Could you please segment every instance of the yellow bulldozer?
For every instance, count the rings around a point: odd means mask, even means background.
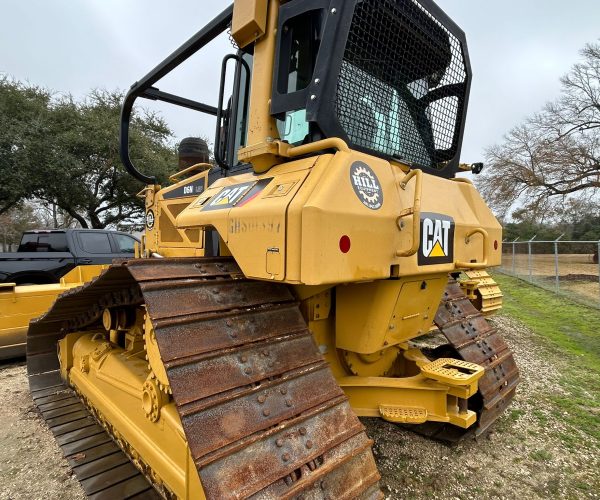
[[[360,417],[376,417],[408,426],[436,439],[453,440],[485,433],[513,398],[520,376],[510,349],[455,280],[461,272],[473,273],[501,263],[501,228],[471,182],[457,176],[471,77],[465,34],[432,0],[238,0],[129,89],[121,118],[121,157],[128,172],[145,184],[146,230],[135,259],[114,263],[92,282],[63,294],[43,317],[31,323],[27,340],[28,371],[32,397],[88,495],[94,498],[381,498],[378,470]],[[141,171],[128,156],[129,130],[134,101],[139,98],[163,101],[217,117],[213,163],[193,163],[177,173],[169,187],[158,186],[148,164]],[[224,32],[228,32],[235,49],[223,58],[219,101],[213,106],[159,90],[154,84]],[[420,349],[418,343],[435,326],[447,340],[436,349]],[[230,80],[233,92],[226,103],[225,87]]]

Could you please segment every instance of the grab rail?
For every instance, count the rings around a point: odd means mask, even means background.
[[[211,169],[213,165],[206,163],[198,163],[172,174],[169,178],[170,181],[174,182],[180,177],[189,173],[196,171],[200,172]]]
[[[476,234],[481,234],[483,238],[483,261],[479,263],[469,262],[465,262],[455,261],[455,268],[479,269],[488,267],[488,241],[489,237],[487,231],[482,228],[477,228],[470,231],[465,237],[465,244],[469,244],[472,237]]]
[[[421,208],[422,186],[422,170],[418,169],[415,169],[408,172],[400,182],[399,187],[405,191],[408,183],[415,176],[415,190],[413,204],[411,208],[406,209],[401,212],[397,219],[398,228],[401,228],[402,219],[410,215],[413,215],[413,224],[412,229],[413,239],[411,247],[407,250],[403,251],[396,251],[396,257],[406,257],[414,255],[418,250],[420,243],[420,216]]]
[[[120,147],[120,157],[127,171],[135,178],[147,184],[156,184],[156,177],[142,173],[134,166],[129,153],[129,131],[133,106],[138,97],[165,102],[215,116],[218,108],[162,91],[152,86],[158,81],[177,67],[219,35],[227,30],[233,15],[233,6],[230,6],[164,60],[140,80],[133,84],[125,97],[121,112]]]

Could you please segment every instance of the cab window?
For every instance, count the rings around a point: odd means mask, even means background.
[[[95,254],[110,254],[112,251],[108,234],[106,233],[82,232],[84,233],[79,233],[79,238],[82,248],[86,253]]]
[[[136,240],[130,236],[118,234],[114,236],[118,249],[117,248],[118,253],[135,254],[135,246]]]

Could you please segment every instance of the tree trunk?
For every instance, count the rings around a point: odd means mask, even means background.
[[[53,223],[53,227],[54,229],[58,229],[58,220],[57,207],[56,203],[52,203],[52,209]]]

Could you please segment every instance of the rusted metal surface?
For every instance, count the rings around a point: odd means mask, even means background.
[[[159,320],[154,320],[154,325],[160,329],[165,347],[169,349],[169,358],[176,359],[188,356],[190,351],[198,353],[207,353],[222,349],[235,347],[249,343],[305,331],[306,326],[303,318],[295,304],[279,304],[266,309],[260,309],[240,310],[217,314],[191,315],[184,317]],[[203,331],[202,336],[194,335],[199,328]]]
[[[372,444],[318,350],[289,288],[281,284],[245,280],[233,260],[224,258],[127,260],[115,264],[88,285],[64,295],[46,315],[30,327],[28,344],[30,383],[42,391],[52,386],[61,391],[60,400],[48,400],[48,394],[39,392],[40,406],[45,405],[49,420],[60,429],[59,440],[65,449],[74,450],[93,443],[98,456],[77,466],[81,472],[93,475],[80,480],[91,489],[98,488],[110,480],[104,464],[114,445],[97,432],[88,415],[77,413],[70,397],[54,378],[47,379],[45,372],[58,369],[55,344],[67,332],[98,325],[105,307],[146,305],[174,399],[205,492],[209,498],[296,498],[302,495],[312,498],[383,498],[378,486],[379,476],[371,450]],[[120,462],[113,465],[121,477],[132,473]],[[139,480],[132,476],[130,488],[141,487]],[[94,462],[98,464],[97,477],[92,474]]]
[[[318,361],[320,356],[311,336],[307,331],[304,335],[281,338],[271,342],[263,342],[207,355],[201,358],[189,357],[172,362],[164,360],[174,397],[178,405],[189,403],[214,394],[249,385],[280,376],[290,370]]]
[[[206,493],[212,498],[246,498],[266,490],[274,483],[281,482],[288,490],[298,483],[311,484],[319,469],[325,465],[335,472],[342,457],[322,462],[324,453],[361,433],[368,444],[363,427],[355,416],[318,350],[289,289],[279,284],[235,279],[240,274],[229,262],[221,266],[193,265],[189,276],[175,280],[147,280],[142,267],[132,267],[130,271],[140,283],[148,312],[154,323],[156,337],[174,398],[179,409],[187,439]],[[371,482],[354,473],[346,476],[336,488],[361,496],[361,491],[377,483],[379,477],[369,448],[363,452],[370,456]],[[323,492],[330,496],[334,484],[331,480],[331,486]],[[225,268],[230,276],[221,275]]]
[[[288,377],[267,382],[258,387],[252,387],[234,394],[226,394],[218,398],[210,398],[203,408],[193,403],[182,408],[181,415],[191,433],[202,438],[195,447],[197,457],[202,457],[223,447],[235,443],[245,436],[279,424],[297,414],[297,401],[303,401],[303,405],[310,408],[319,404],[324,397],[331,399],[341,396],[341,392],[335,381],[331,379],[327,365],[321,364],[310,370],[299,371]],[[204,429],[212,429],[212,433],[204,433]],[[318,392],[313,389],[319,387]]]
[[[520,381],[519,372],[511,351],[496,329],[492,327],[470,301],[456,281],[450,280],[434,321],[436,325],[448,340],[452,353],[464,360],[482,365],[486,370],[479,382],[479,395],[471,398],[470,409],[478,412],[478,419],[474,427],[465,431],[446,424],[428,423],[418,427],[419,431],[429,436],[444,440],[455,441],[473,433],[477,436],[484,434],[507,407],[514,396],[516,387]]]
[[[287,499],[302,496],[308,499],[319,499],[323,498],[342,499],[364,498],[373,500],[383,498],[376,482],[377,471],[372,468],[370,461],[370,450],[371,444],[364,434],[360,434],[327,451],[323,456],[323,462],[332,463],[337,465],[335,469],[322,465],[311,477],[310,483],[303,481],[298,481],[290,487],[284,480],[274,483],[264,490],[250,497],[254,499],[280,498]],[[356,483],[354,489],[344,487],[344,481],[349,477],[363,477],[363,483]]]

